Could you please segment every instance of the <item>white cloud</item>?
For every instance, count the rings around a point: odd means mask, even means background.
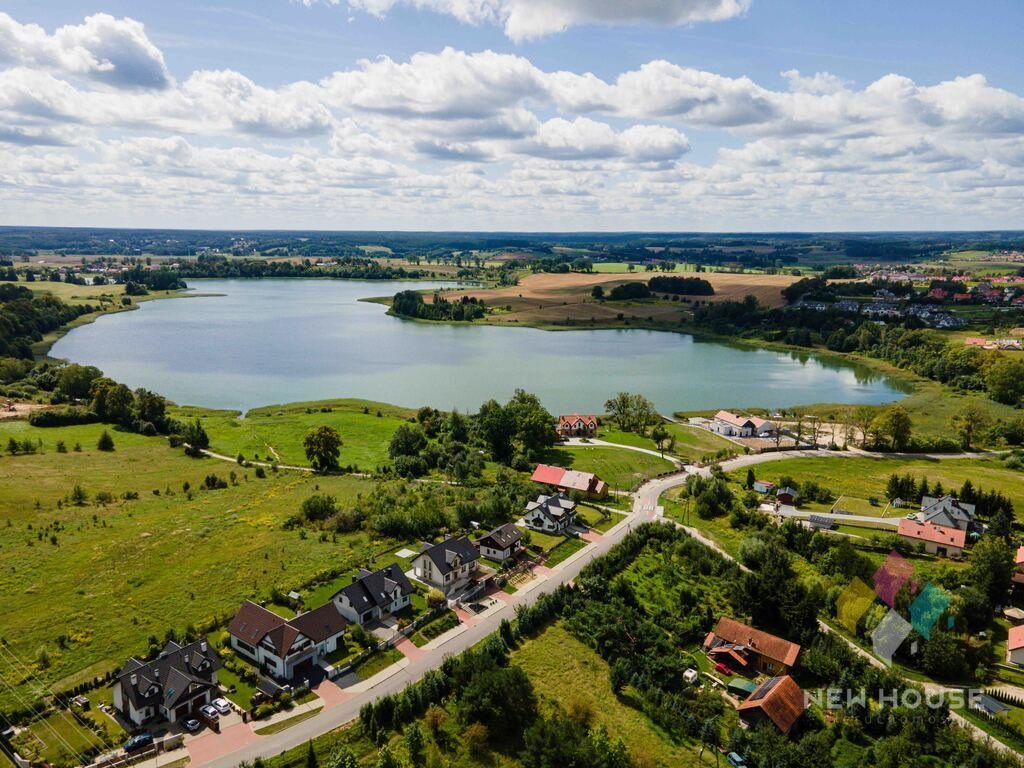
[[[49,36],[42,27],[32,24],[20,24],[7,14],[0,11],[0,63],[39,67],[89,77],[112,86],[122,88],[163,88],[169,86],[171,81],[162,53],[148,38],[141,23],[131,19],[118,19],[103,13],[87,17],[82,24],[62,26]]]
[[[751,0],[347,0],[347,6],[351,9],[367,12],[376,16],[383,16],[398,5],[407,5],[419,9],[449,15],[466,24],[497,24],[502,26],[507,36],[516,41],[538,38],[576,26],[590,24],[644,23],[662,25],[675,25],[726,20],[745,13]],[[324,0],[328,5],[340,5],[342,0]],[[317,0],[299,0],[309,8]]]
[[[6,223],[60,221],[193,226],[300,226],[510,228],[818,229],[1024,225],[1024,99],[973,74],[924,85],[896,73],[859,86],[828,73],[783,72],[787,86],[776,90],[747,77],[731,77],[658,59],[604,79],[585,72],[543,70],[521,55],[454,50],[365,60],[314,83],[301,81],[270,87],[232,70],[198,70],[173,81],[137,23],[102,16],[51,33],[0,15],[0,206]],[[158,62],[164,87],[139,87],[161,79],[139,76],[138,60]],[[120,55],[104,42],[123,33],[140,54]],[[729,148],[700,147],[725,133]],[[463,13],[482,13],[485,6],[469,3]]]

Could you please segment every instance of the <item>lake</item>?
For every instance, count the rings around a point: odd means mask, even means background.
[[[144,302],[135,311],[106,316],[69,332],[52,349],[51,355],[98,367],[117,381],[154,390],[179,403],[245,411],[258,405],[356,396],[401,405],[474,410],[488,398],[506,399],[519,387],[539,395],[550,412],[602,411],[603,402],[618,391],[642,392],[664,411],[753,406],[772,408],[819,402],[878,403],[898,399],[903,394],[891,381],[869,369],[804,355],[743,349],[682,334],[634,329],[547,331],[525,328],[417,323],[386,315],[386,307],[358,300],[432,285],[418,282],[267,279],[189,281],[197,292],[223,294]]]

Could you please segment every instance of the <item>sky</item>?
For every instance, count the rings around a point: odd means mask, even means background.
[[[0,225],[285,229],[557,231],[801,231],[1024,228],[1024,3],[1019,0],[953,1],[667,0],[93,0],[5,0],[0,6]]]

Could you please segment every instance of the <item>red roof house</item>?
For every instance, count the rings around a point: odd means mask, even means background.
[[[607,494],[607,483],[591,473],[582,472],[544,464],[539,464],[530,478],[535,482],[552,486],[558,490],[563,491],[574,490],[591,496],[602,497]]]
[[[585,415],[575,413],[566,415],[560,415],[558,422],[558,433],[562,436],[586,436],[591,437],[596,436],[598,429],[598,421],[596,415]]]
[[[792,677],[785,675],[768,678],[738,707],[740,718],[749,725],[755,725],[760,722],[770,721],[784,734],[788,734],[806,708],[805,694]]]
[[[737,655],[746,660],[747,664],[766,674],[784,674],[795,665],[800,651],[800,645],[726,617],[722,617],[713,631],[708,633],[704,643],[704,648],[712,658],[717,657],[735,659]]]
[[[1024,666],[1024,625],[1009,628],[1007,648],[1007,659],[1009,662]]]
[[[916,520],[906,519],[901,520],[897,532],[900,537],[909,542],[922,545],[926,552],[942,556],[960,555],[966,544],[967,531],[960,529],[928,523],[921,523]]]

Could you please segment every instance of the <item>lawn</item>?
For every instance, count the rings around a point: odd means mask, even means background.
[[[284,719],[263,727],[254,730],[254,733],[261,736],[268,736],[283,731],[296,725],[319,714],[321,709],[317,709],[303,712],[292,717]]]
[[[605,725],[610,734],[622,738],[637,765],[658,766],[689,766],[701,764],[714,765],[715,759],[711,751],[705,754],[703,761],[698,760],[699,745],[674,742],[634,706],[626,696],[618,696],[610,689],[608,664],[592,650],[558,624],[553,624],[536,638],[527,641],[512,655],[512,661],[527,672],[537,692],[541,697],[567,707],[581,705],[594,712],[595,724]]]
[[[367,680],[403,658],[403,654],[392,646],[371,655],[367,659],[352,670],[356,673],[361,680]]]
[[[271,473],[260,481],[250,470],[210,459],[190,459],[161,439],[112,430],[116,450],[108,454],[95,449],[102,425],[39,429],[22,420],[0,423],[0,445],[11,435],[20,440],[42,440],[43,454],[0,457],[0,590],[13,599],[0,601],[0,626],[11,651],[32,670],[16,680],[17,696],[24,696],[37,681],[62,689],[121,666],[129,655],[145,653],[148,635],[164,636],[165,631],[229,618],[244,598],[268,597],[272,588],[297,589],[320,573],[348,564],[355,565],[392,546],[363,532],[339,537],[336,542],[281,529],[283,523],[317,487],[345,504],[374,487],[371,481],[349,476],[311,477],[296,473]],[[226,490],[200,491],[204,476],[213,473],[230,483]],[[90,497],[82,507],[65,501],[73,486],[80,485]],[[0,692],[0,707],[13,707],[13,693]],[[102,505],[95,500],[98,493],[109,493],[114,500]],[[69,453],[56,452],[57,440],[65,441]],[[121,500],[123,493],[139,494],[136,500]]]
[[[421,647],[442,634],[458,626],[460,621],[455,611],[447,610],[422,626],[408,638],[416,647]]]
[[[92,762],[87,759],[81,759],[80,755],[91,749],[106,751],[107,747],[91,730],[75,721],[73,716],[66,712],[55,712],[32,723],[27,730],[15,737],[13,744],[22,756],[32,761],[44,761],[57,765],[74,765]]]
[[[733,453],[743,453],[742,447],[728,440],[705,429],[677,423],[665,423],[665,428],[675,439],[675,443],[672,453],[690,462],[700,461],[707,456],[712,456],[723,450]]]
[[[367,472],[388,461],[387,448],[395,429],[408,418],[414,415],[413,411],[373,402],[358,400],[335,400],[263,407],[250,411],[241,419],[235,411],[214,411],[192,408],[175,409],[175,416],[180,419],[200,418],[210,438],[210,450],[230,456],[241,454],[247,459],[256,459],[291,465],[308,466],[303,445],[304,436],[315,427],[329,425],[337,430],[343,442],[339,460],[341,466],[355,466]]]
[[[588,542],[582,539],[576,538],[566,538],[562,543],[549,552],[548,558],[545,562],[545,566],[552,567],[564,561],[587,546]]]
[[[561,535],[554,535],[521,527],[520,530],[524,532],[528,531],[530,540],[530,546],[538,548],[544,552],[548,552],[561,544],[566,538]]]
[[[1008,469],[996,458],[942,460],[839,456],[835,457],[785,459],[754,468],[758,479],[777,481],[784,476],[790,476],[799,483],[814,480],[837,497],[841,495],[867,499],[873,496],[881,502],[875,514],[880,514],[886,502],[885,494],[887,479],[894,473],[901,475],[910,474],[919,482],[925,477],[933,488],[940,481],[947,491],[959,489],[965,480],[970,479],[975,489],[1000,491],[1013,499],[1024,497],[1024,474]],[[734,479],[741,482],[745,479],[746,469],[733,474]]]
[[[218,682],[226,691],[234,686],[234,691],[223,695],[246,711],[252,707],[252,698],[256,691],[256,686],[245,681],[229,668],[222,667],[218,671]]]
[[[623,519],[623,515],[611,511],[606,517],[602,510],[581,504],[577,506],[576,514],[576,518],[595,530],[603,533],[613,527]]]
[[[653,476],[673,470],[674,465],[670,461],[654,456],[622,448],[603,446],[563,446],[549,451],[546,459],[548,463],[581,471],[594,473],[606,482],[611,490],[627,490]]]

